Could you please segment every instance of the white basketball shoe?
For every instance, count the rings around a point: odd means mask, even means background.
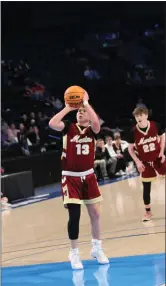
[[[71,266],[73,270],[79,270],[83,269],[83,265],[81,261],[78,249],[71,249],[69,253],[69,259],[71,263]]]
[[[100,240],[92,239],[92,248],[91,253],[90,253],[93,258],[97,259],[98,263],[101,264],[109,264],[109,261],[102,248],[102,242]]]

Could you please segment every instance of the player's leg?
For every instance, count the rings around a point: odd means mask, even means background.
[[[151,182],[142,182],[143,184],[143,199],[145,207],[145,214],[143,218],[143,221],[149,221],[152,215],[151,210],[151,204],[150,206],[151,200],[151,195],[150,197],[151,191]]]
[[[79,177],[75,177],[63,176],[62,179],[62,185],[63,197],[64,205],[67,207],[69,216],[68,225],[68,234],[71,244],[71,248],[69,254],[69,260],[71,261],[71,265],[73,269],[83,269],[83,266],[80,259],[78,248],[79,225],[79,224],[81,212],[81,204],[83,204],[82,195],[81,196],[82,183],[80,178]]]
[[[71,246],[71,248],[69,254],[69,260],[71,261],[71,265],[73,269],[83,269],[83,266],[79,255],[78,244],[79,230],[79,226],[81,211],[81,205],[79,204],[67,204],[68,214],[69,212],[68,229],[68,235],[70,240]]]
[[[95,203],[97,204],[89,204],[88,203],[87,208],[91,223],[92,241],[92,246],[91,255],[92,257],[97,259],[100,264],[106,264],[110,262],[104,253],[102,247],[101,235],[100,224],[100,203]]]
[[[151,183],[156,177],[156,173],[153,164],[153,162],[146,162],[145,164],[144,162],[145,169],[143,173],[142,172],[141,177],[143,185],[143,200],[145,208],[145,212],[144,216],[142,220],[144,221],[148,221],[150,220],[152,215],[151,212],[151,205],[150,207],[151,199],[150,195],[151,193]]]
[[[85,193],[86,197],[84,199],[84,203],[86,204],[91,223],[92,241],[92,246],[91,255],[92,257],[97,259],[99,263],[104,264],[109,263],[109,261],[102,249],[102,244],[100,234],[101,236],[100,223],[100,202],[102,201],[102,197],[100,192],[98,188],[97,182],[94,174],[90,174],[92,175],[87,176],[85,181],[86,187],[86,191]]]
[[[92,238],[98,240],[100,240],[100,203],[95,203],[97,204],[91,204],[87,205],[87,208],[91,223],[91,228]]]
[[[78,247],[79,228],[80,217],[81,215],[81,205],[77,204],[67,204],[68,214],[69,212],[68,229],[68,234],[71,244],[71,249],[77,249]]]

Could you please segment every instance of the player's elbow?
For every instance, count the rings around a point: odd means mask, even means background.
[[[51,129],[55,129],[55,131],[58,127],[57,123],[56,122],[56,121],[51,119],[49,122],[49,124],[48,124]]]
[[[92,128],[93,132],[96,134],[98,134],[100,131],[100,124],[96,122],[97,123],[93,123]]]

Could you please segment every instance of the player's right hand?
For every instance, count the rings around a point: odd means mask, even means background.
[[[65,103],[65,105],[68,109],[70,113],[70,111],[78,110],[78,107],[71,107],[69,104]]]
[[[141,161],[137,161],[136,163],[138,171],[141,173],[144,172],[145,168],[145,167]]]

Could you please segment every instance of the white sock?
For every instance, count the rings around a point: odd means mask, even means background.
[[[76,249],[71,249],[72,252],[76,254],[80,253],[79,252],[78,248],[74,248]]]
[[[92,244],[97,246],[101,246],[102,241],[101,240],[93,239],[92,240]]]

